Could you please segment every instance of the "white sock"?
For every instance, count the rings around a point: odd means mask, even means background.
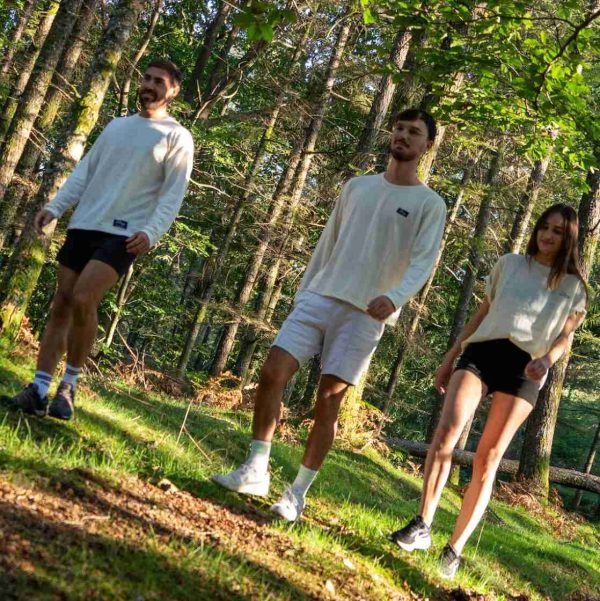
[[[292,485],[292,489],[300,496],[305,497],[308,490],[318,473],[318,470],[313,470],[308,468],[301,464],[297,475]]]
[[[245,463],[250,465],[258,471],[267,472],[270,455],[271,446],[271,442],[262,441],[253,439],[251,443],[249,455]]]
[[[52,375],[46,372],[37,370],[35,374],[33,382],[37,387],[39,393],[42,398],[46,397],[52,380]]]
[[[78,378],[81,370],[81,368],[77,368],[67,363],[66,367],[65,372],[61,381],[61,383],[67,383],[71,385],[74,389],[76,387]]]

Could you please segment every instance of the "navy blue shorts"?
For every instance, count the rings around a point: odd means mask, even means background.
[[[535,407],[540,388],[540,383],[529,379],[524,372],[525,367],[532,358],[529,354],[518,347],[508,339],[498,339],[468,344],[458,360],[455,370],[467,370],[474,374],[487,386],[488,394],[498,391],[522,398]]]
[[[124,274],[136,258],[135,254],[127,252],[126,247],[127,236],[119,235],[93,230],[69,229],[64,243],[57,256],[58,262],[65,267],[77,273],[81,273],[90,260],[97,260],[109,265],[120,275]]]

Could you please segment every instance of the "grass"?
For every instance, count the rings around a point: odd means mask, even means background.
[[[374,599],[447,598],[455,587],[498,598],[565,599],[600,590],[599,528],[594,524],[569,522],[568,538],[554,532],[553,521],[529,515],[525,508],[497,501],[468,544],[464,569],[451,586],[436,576],[436,553],[407,555],[391,545],[384,537],[416,512],[421,480],[371,449],[360,454],[336,447],[312,487],[305,519],[294,527],[270,519],[268,505],[294,475],[302,454],[299,445],[274,443],[272,496],[267,500],[249,500],[218,488],[209,479],[210,474],[234,466],[245,457],[251,415],[246,411],[229,411],[208,407],[193,407],[188,420],[189,434],[176,441],[186,407],[185,401],[126,388],[121,382],[88,378],[77,399],[77,420],[67,423],[36,419],[0,410],[0,572],[5,598],[140,599],[277,599],[337,598]],[[32,373],[28,357],[10,358],[8,347],[0,347],[0,378],[3,394],[14,394]],[[440,550],[449,536],[461,501],[456,491],[446,490],[436,517],[433,546]],[[182,492],[167,493],[155,485],[165,478]]]

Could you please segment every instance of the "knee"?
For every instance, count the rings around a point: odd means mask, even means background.
[[[337,426],[340,408],[340,399],[338,394],[324,390],[319,394],[315,408],[315,421],[329,426],[335,429]]]
[[[84,291],[75,291],[72,297],[72,306],[73,316],[75,320],[85,320],[90,314],[95,313],[97,307],[94,299]]]
[[[460,428],[452,424],[446,423],[440,423],[437,428],[435,437],[436,443],[435,445],[436,449],[445,452],[450,452],[454,449],[457,440],[460,435]]]
[[[288,378],[287,374],[278,366],[275,363],[267,361],[262,368],[260,376],[260,384],[264,386],[278,386],[283,387],[287,384]]]
[[[492,447],[487,449],[477,450],[473,462],[473,478],[477,477],[480,480],[484,480],[493,479],[496,474],[498,466],[502,457],[500,451],[496,448]]]
[[[53,320],[62,321],[66,321],[71,317],[73,310],[73,298],[71,294],[59,292],[55,294],[52,304],[50,313]]]

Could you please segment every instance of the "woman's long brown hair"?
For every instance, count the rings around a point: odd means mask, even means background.
[[[537,220],[527,246],[526,253],[531,260],[539,251],[537,240],[538,232],[551,214],[558,213],[563,217],[564,223],[563,243],[554,260],[548,278],[548,287],[552,289],[556,288],[565,274],[575,275],[581,282],[588,298],[587,285],[581,272],[578,243],[579,226],[577,213],[570,205],[563,203],[557,203],[546,209]]]

